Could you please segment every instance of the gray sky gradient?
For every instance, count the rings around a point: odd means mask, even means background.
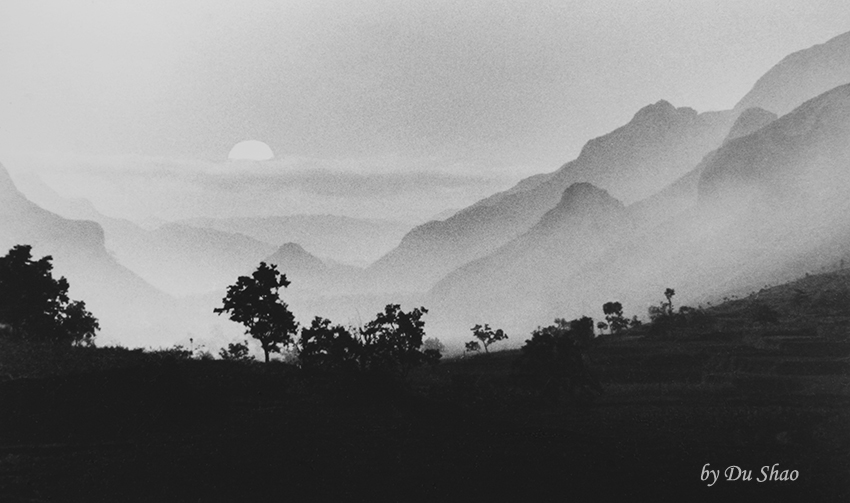
[[[164,0],[154,1],[85,0],[2,0],[0,8],[0,155],[8,151],[91,156],[135,156],[222,162],[236,142],[250,138],[268,143],[278,157],[313,159],[361,170],[369,158],[394,159],[394,164],[378,163],[366,171],[452,171],[458,176],[490,176],[502,188],[528,174],[551,171],[577,155],[584,142],[626,123],[639,108],[662,99],[702,111],[731,108],[763,73],[788,54],[850,30],[850,5],[844,0],[533,1],[263,1]]]

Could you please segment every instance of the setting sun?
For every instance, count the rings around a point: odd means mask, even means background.
[[[274,154],[269,146],[263,142],[254,140],[238,142],[231,150],[228,155],[228,159],[233,160],[248,160],[261,161],[273,159]]]

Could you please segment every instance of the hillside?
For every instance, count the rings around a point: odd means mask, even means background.
[[[835,87],[850,82],[850,32],[835,37],[824,43],[796,52],[785,57],[757,81],[753,87],[735,106],[735,111],[742,111],[748,108],[759,107],[782,116],[793,110],[802,103]]]
[[[451,273],[435,285],[430,294],[440,313],[461,325],[488,322],[501,326],[511,323],[521,313],[523,318],[549,319],[549,311],[558,308],[550,302],[549,292],[566,287],[568,278],[577,271],[596,263],[597,257],[631,227],[624,206],[605,191],[587,183],[573,184],[565,190],[559,203],[542,217],[538,223],[527,232],[497,250],[487,257],[473,261]]]
[[[103,229],[96,223],[88,221],[68,220],[41,208],[27,199],[16,188],[4,167],[0,164],[0,249],[3,255],[15,244],[31,244],[36,257],[51,255],[54,259],[55,274],[65,276],[70,284],[69,294],[72,298],[85,301],[89,310],[100,320],[102,331],[107,340],[131,344],[153,344],[169,341],[175,335],[173,300],[118,263],[105,249]]]
[[[405,236],[400,245],[368,268],[367,272],[375,283],[384,287],[423,291],[454,269],[472,260],[485,256],[533,227],[542,216],[556,205],[567,188],[574,183],[587,182],[610,192],[613,196],[626,202],[641,199],[681,176],[698,163],[705,154],[720,145],[727,133],[733,117],[729,112],[699,114],[689,107],[675,108],[665,100],[639,110],[629,123],[606,135],[588,142],[577,159],[566,164],[554,173],[537,175],[523,180],[510,190],[496,194],[473,205],[440,222],[429,222],[414,229]]]
[[[842,86],[811,100],[793,112],[748,135],[731,140],[705,158],[693,172],[660,195],[654,206],[643,204],[638,212],[627,209],[610,215],[610,225],[600,225],[591,233],[566,226],[551,234],[531,231],[491,255],[450,274],[431,291],[431,303],[445,310],[445,321],[457,319],[455,330],[462,330],[462,321],[488,322],[516,331],[528,331],[541,319],[598,312],[603,303],[615,299],[623,302],[631,314],[645,315],[645,305],[654,304],[666,287],[674,287],[687,303],[705,302],[725,295],[758,289],[765,284],[787,280],[847,256],[850,249],[850,206],[845,195],[850,192],[850,178],[846,170],[850,156],[846,138],[850,136],[850,86]],[[602,219],[608,212],[598,210]]]

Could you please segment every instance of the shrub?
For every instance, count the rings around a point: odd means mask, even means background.
[[[298,358],[302,368],[309,369],[339,370],[343,371],[356,369],[361,351],[359,343],[351,333],[341,325],[331,326],[331,320],[315,317],[310,327],[302,328],[299,344]]]
[[[404,379],[414,367],[421,365],[427,361],[426,355],[420,350],[425,333],[421,317],[428,312],[424,307],[416,308],[409,312],[403,312],[398,304],[388,304],[383,312],[377,313],[376,317],[360,330],[360,367],[368,371],[393,374]]]
[[[554,325],[536,329],[521,349],[521,354],[514,367],[515,373],[520,382],[531,387],[556,400],[565,393],[569,398],[581,401],[589,401],[603,391],[598,382],[590,373],[585,363],[581,348],[586,345],[587,337],[586,330],[593,332],[593,320],[585,317],[571,322],[557,318]]]
[[[222,348],[219,352],[219,356],[224,360],[246,362],[254,361],[256,359],[249,354],[249,347],[246,340],[242,342],[229,343],[227,348]]]

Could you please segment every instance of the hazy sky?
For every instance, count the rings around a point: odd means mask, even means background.
[[[528,174],[552,170],[575,157],[584,143],[627,122],[639,108],[662,99],[701,111],[731,108],[764,72],[786,55],[850,30],[850,4],[845,0],[532,1],[235,1],[1,0],[0,9],[0,153],[18,151],[77,155],[114,161],[116,155],[221,162],[239,140],[254,139],[268,143],[279,159],[301,159],[305,165],[352,167],[357,173],[435,172],[483,181],[465,199],[508,185]]]

